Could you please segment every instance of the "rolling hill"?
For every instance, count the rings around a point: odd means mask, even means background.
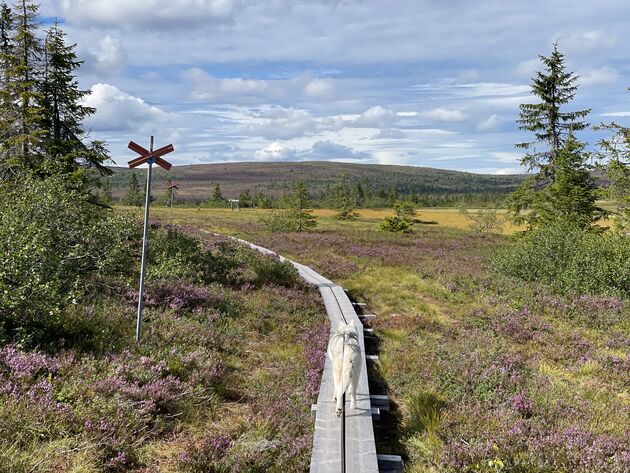
[[[313,161],[309,162],[237,163],[184,165],[173,167],[169,173],[159,168],[154,171],[153,192],[157,196],[165,192],[167,180],[171,179],[179,185],[178,198],[193,201],[202,201],[209,198],[215,185],[219,184],[225,197],[235,197],[247,189],[253,194],[260,192],[276,197],[283,193],[298,178],[302,178],[307,184],[313,196],[317,198],[324,194],[327,188],[335,184],[339,177],[345,174],[354,182],[360,182],[373,193],[395,190],[400,194],[437,195],[476,194],[501,194],[513,191],[524,180],[524,175],[509,175],[505,176],[487,175],[420,167],[370,164],[355,164]],[[114,197],[119,197],[126,192],[131,171],[138,173],[139,181],[143,183],[146,171],[142,169],[132,170],[116,167],[110,181]]]

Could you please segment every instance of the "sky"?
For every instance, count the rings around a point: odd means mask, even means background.
[[[549,55],[555,41],[566,56],[567,67],[581,77],[576,97],[566,110],[593,109],[588,119],[594,124],[613,121],[630,125],[630,27],[630,1],[531,0],[527,2],[504,0],[109,0],[47,0],[39,6],[43,20],[58,19],[84,63],[78,74],[81,86],[92,91],[85,103],[98,109],[85,123],[91,138],[107,140],[115,164],[124,165],[136,155],[125,147],[130,139],[148,148],[149,135],[155,135],[156,148],[172,142],[176,151],[166,157],[175,165],[200,163],[294,161],[312,160],[421,166],[482,173],[505,174],[524,172],[515,143],[530,141],[530,134],[519,130],[516,123],[520,103],[537,102],[530,92],[531,77],[542,67],[538,54]],[[593,144],[602,136],[588,130],[579,137]]]

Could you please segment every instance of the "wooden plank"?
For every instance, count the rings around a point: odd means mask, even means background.
[[[316,406],[312,409],[316,416],[310,469],[311,473],[339,473],[341,469],[341,419],[336,416],[336,406],[333,400],[334,389],[331,360],[327,355]],[[351,409],[348,401],[346,405],[346,473],[379,473],[372,420],[373,412],[370,399],[366,361],[362,363],[357,391],[357,409]],[[341,287],[316,272],[309,267],[278,256],[282,260],[290,261],[296,268],[303,280],[319,288],[331,325],[331,331],[335,329],[340,321],[353,321],[359,330],[359,339],[363,359],[365,360],[365,344],[361,322],[354,308],[355,306]],[[235,238],[234,239],[260,252],[276,256],[275,252],[243,240]]]

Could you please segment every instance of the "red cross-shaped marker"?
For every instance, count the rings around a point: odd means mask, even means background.
[[[154,151],[148,150],[132,141],[129,141],[128,148],[141,155],[128,163],[129,168],[133,168],[145,163],[152,159],[157,164],[166,170],[170,170],[173,165],[160,157],[175,150],[172,144],[167,145]]]

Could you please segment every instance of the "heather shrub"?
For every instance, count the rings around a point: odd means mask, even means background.
[[[299,275],[297,270],[289,261],[281,261],[276,257],[268,255],[257,254],[253,254],[250,261],[252,268],[256,274],[255,283],[260,284],[274,284],[282,286],[292,286],[297,284],[299,280]]]
[[[630,295],[630,267],[627,263],[630,257],[630,241],[625,237],[614,234],[601,234],[591,231],[583,230],[565,223],[561,223],[531,231],[522,236],[514,245],[503,250],[494,259],[495,266],[500,272],[527,280],[543,282],[563,293],[579,292],[580,293],[613,295],[626,297]]]

